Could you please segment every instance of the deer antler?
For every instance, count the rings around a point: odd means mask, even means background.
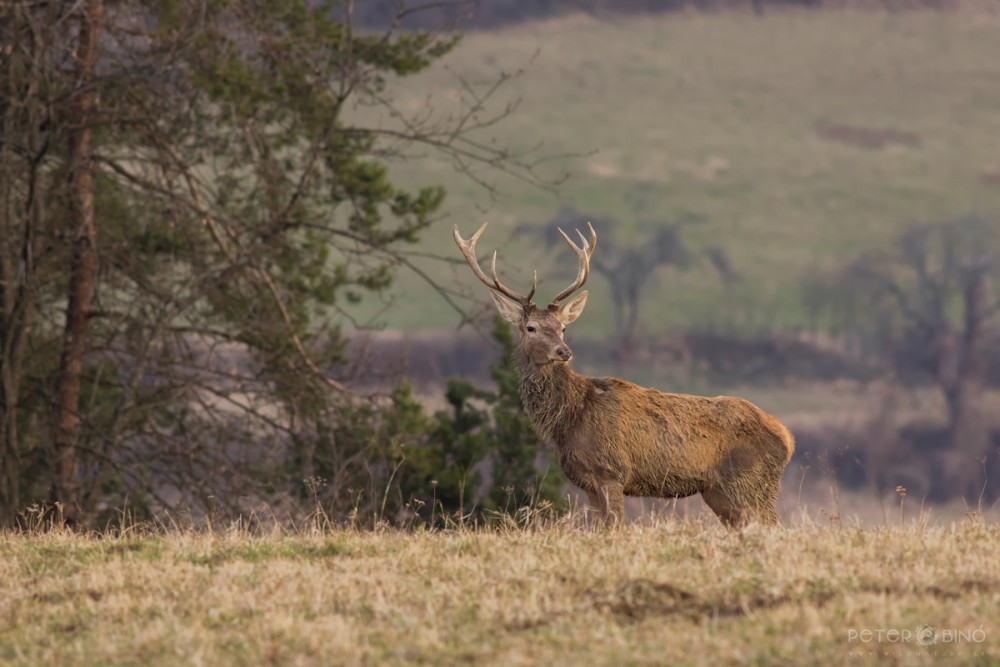
[[[491,289],[526,307],[530,306],[537,287],[537,272],[535,272],[531,291],[525,296],[503,285],[499,280],[496,267],[497,252],[494,251],[492,261],[492,281],[480,267],[475,254],[475,245],[479,238],[487,227],[488,223],[484,223],[477,232],[467,240],[462,238],[457,224],[453,228],[453,237],[459,248],[476,277]]]
[[[576,252],[579,262],[579,268],[577,276],[573,283],[553,298],[551,305],[556,306],[562,300],[584,285],[589,273],[589,262],[597,243],[597,234],[589,221],[587,224],[590,234],[589,242],[579,230],[575,230],[581,241],[582,246],[577,246],[563,230],[558,230],[568,245]]]

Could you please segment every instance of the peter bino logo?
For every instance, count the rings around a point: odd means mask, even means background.
[[[939,630],[934,626],[927,624],[921,624],[914,629],[906,628],[874,628],[868,629],[850,628],[847,632],[847,639],[849,643],[858,643],[862,644],[875,643],[904,644],[917,644],[923,646],[929,646],[937,644],[983,643],[986,639],[986,632],[982,626],[974,628],[946,628]]]
[[[934,626],[924,624],[917,627],[915,634],[916,642],[925,646],[934,644],[939,640]]]

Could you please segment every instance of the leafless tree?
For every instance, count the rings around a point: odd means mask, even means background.
[[[961,495],[977,498],[983,487],[982,470],[988,457],[994,456],[990,428],[982,402],[992,362],[990,351],[997,341],[997,313],[1000,308],[996,293],[995,254],[990,243],[1000,231],[998,224],[979,217],[966,217],[950,222],[917,225],[901,237],[896,247],[886,252],[869,252],[858,258],[840,273],[840,285],[856,308],[855,326],[865,325],[858,314],[871,313],[891,371],[900,378],[931,377],[942,392],[948,409],[947,437],[937,461],[945,482]]]
[[[578,212],[567,205],[553,218],[541,225],[523,223],[518,230],[543,239],[551,247],[559,229],[576,228],[591,223],[601,236],[602,252],[591,261],[591,268],[606,280],[610,288],[613,306],[616,347],[620,360],[626,361],[638,330],[644,294],[655,279],[657,270],[666,267],[672,267],[680,271],[688,270],[703,256],[727,282],[736,277],[725,250],[716,245],[699,252],[691,249],[684,239],[684,231],[688,226],[704,222],[704,218],[695,214],[683,215],[673,220],[643,222],[641,227],[650,231],[635,236],[630,244],[616,239],[615,228],[619,226],[614,218]]]

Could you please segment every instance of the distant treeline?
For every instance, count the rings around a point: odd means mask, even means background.
[[[710,383],[767,385],[796,381],[870,381],[885,376],[889,369],[908,386],[933,386],[936,360],[928,351],[909,341],[890,351],[858,335],[833,336],[821,333],[770,332],[751,335],[735,332],[699,330],[658,337],[637,337],[625,345],[601,338],[577,338],[572,343],[589,374],[607,373],[625,375],[643,368],[661,382],[694,374]],[[358,387],[390,387],[403,376],[423,393],[434,393],[452,377],[464,377],[483,387],[490,384],[490,366],[497,360],[498,346],[480,333],[412,333],[379,332],[357,336],[349,342],[347,358],[354,360],[337,371],[337,379]],[[990,388],[1000,388],[1000,338],[991,335],[987,344],[987,363],[983,370],[983,384]]]
[[[967,0],[472,0],[437,3],[418,0],[402,3],[397,0],[374,0],[356,5],[353,16],[360,25],[370,28],[380,28],[393,23],[402,12],[401,22],[405,27],[449,30],[488,29],[535,20],[546,19],[574,13],[582,13],[600,17],[641,13],[655,13],[688,10],[704,11],[737,10],[751,10],[760,14],[772,9],[795,7],[814,9],[823,8],[846,8],[897,11],[912,9],[930,9],[941,10],[976,4]]]

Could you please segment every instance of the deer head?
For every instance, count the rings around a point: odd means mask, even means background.
[[[532,300],[537,287],[537,271],[533,276],[533,283],[530,292],[525,296],[503,285],[498,278],[496,266],[497,253],[492,254],[492,279],[481,269],[475,254],[476,243],[485,230],[488,223],[484,223],[470,239],[463,239],[456,224],[452,236],[476,277],[490,289],[490,295],[502,317],[516,328],[520,335],[518,351],[533,364],[539,367],[551,364],[566,364],[572,357],[572,352],[563,339],[564,329],[581,315],[587,300],[588,292],[584,291],[565,304],[560,303],[584,285],[589,273],[589,261],[596,247],[597,237],[592,225],[588,222],[590,237],[589,242],[580,231],[576,230],[581,242],[579,246],[560,228],[559,233],[578,256],[579,268],[576,279],[555,297],[546,309],[539,309]]]

